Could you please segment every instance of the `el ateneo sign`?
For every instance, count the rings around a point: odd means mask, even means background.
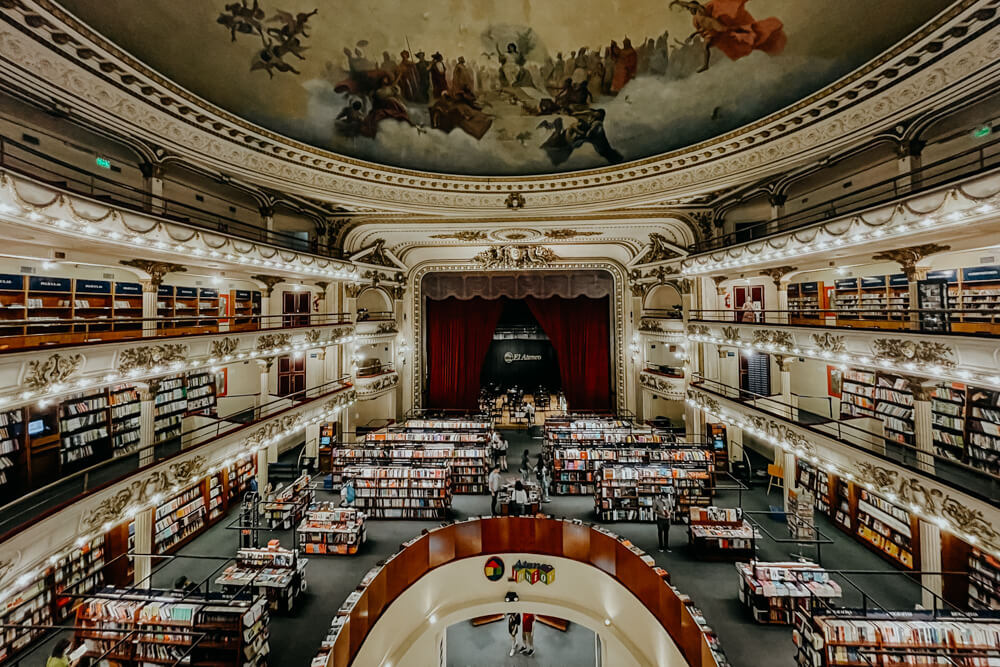
[[[519,362],[538,362],[543,360],[543,356],[540,354],[531,354],[517,353],[508,351],[504,353],[503,359],[506,364],[509,364]]]

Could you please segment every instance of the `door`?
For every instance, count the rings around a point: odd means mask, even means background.
[[[306,291],[295,291],[289,292],[287,291],[282,294],[283,316],[283,327],[309,326],[309,315],[311,307],[310,298],[310,292]]]
[[[761,321],[761,314],[764,308],[764,287],[760,285],[752,286],[733,286],[734,304],[734,308],[736,312],[736,321],[743,322],[748,322]]]
[[[305,360],[304,356],[297,358],[290,356],[286,356],[278,358],[278,387],[277,396],[291,396],[305,391]]]

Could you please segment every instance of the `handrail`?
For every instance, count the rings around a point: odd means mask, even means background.
[[[357,310],[356,315],[356,320],[358,323],[367,322],[391,321],[395,319],[394,311],[367,311],[366,309],[362,308]]]
[[[818,203],[804,209],[769,220],[759,222],[722,236],[697,242],[687,247],[692,254],[720,249],[803,227],[810,224],[890,202],[904,196],[914,195],[987,170],[1000,166],[1000,138],[972,149],[942,159],[906,173],[858,189]]]
[[[934,323],[934,328],[925,332],[937,335],[960,334],[990,337],[1000,335],[985,329],[985,325],[1000,325],[1000,308],[890,308],[786,309],[739,310],[731,309],[702,309],[690,311],[689,321],[710,322],[778,324],[782,325],[862,329],[885,329],[879,324],[892,323],[900,324],[900,330],[919,329],[922,321]],[[969,330],[954,330],[954,325],[965,325]],[[814,322],[791,322],[792,319],[801,320],[814,320]]]
[[[643,308],[641,312],[641,319],[683,319],[683,313],[680,308],[667,309]]]
[[[120,343],[127,340],[156,339],[215,333],[239,333],[245,331],[268,331],[351,324],[350,313],[312,313],[300,315],[281,314],[273,315],[198,315],[169,317],[71,318],[0,320],[0,355],[19,352],[25,349],[42,346],[49,348],[74,346],[83,343],[90,345],[108,342]],[[226,323],[230,327],[226,332],[220,328],[220,323]],[[45,329],[38,332],[35,328]],[[22,331],[13,331],[17,327]]]
[[[392,365],[382,365],[376,369],[372,368],[359,369],[355,376],[358,379],[365,379],[377,377],[384,375],[388,375],[396,372]]]
[[[265,242],[293,250],[333,257],[335,250],[331,244],[320,245],[316,239],[306,240],[287,232],[268,230],[262,225],[256,225],[183,202],[164,197],[89,171],[54,158],[0,134],[0,166],[41,181],[57,189],[97,199],[98,201],[210,230],[234,235],[244,239]],[[212,193],[192,188],[194,192],[221,202],[226,206],[242,209],[259,219],[260,211],[219,197]]]
[[[568,559],[597,568],[612,578],[632,594],[655,618],[677,647],[691,667],[717,667],[720,663],[715,650],[717,640],[711,631],[697,622],[690,607],[693,603],[673,587],[666,572],[645,562],[626,538],[613,535],[575,520],[540,516],[531,518],[523,517],[476,518],[434,528],[407,543],[395,554],[387,559],[379,571],[357,590],[361,596],[354,604],[327,657],[326,667],[345,667],[353,664],[365,641],[386,610],[404,591],[435,569],[465,559],[516,553],[524,553]]]
[[[847,446],[935,479],[962,492],[971,494],[990,504],[1000,507],[1000,476],[991,472],[939,454],[934,450],[922,450],[913,445],[885,437],[883,433],[870,431],[838,418],[824,418],[812,413],[810,420],[802,420],[797,406],[784,403],[778,398],[762,395],[697,375],[692,377],[691,386],[711,394],[747,405],[755,409],[793,423],[800,427],[834,439]]]
[[[176,456],[189,454],[192,450],[295,407],[330,396],[353,387],[350,376],[343,376],[295,394],[279,398],[260,405],[235,410],[224,416],[213,417],[197,415],[215,422],[190,429],[167,439],[157,440],[147,446],[120,457],[107,459],[26,494],[0,507],[0,544],[27,525],[62,508],[84,496],[121,481],[142,470]]]

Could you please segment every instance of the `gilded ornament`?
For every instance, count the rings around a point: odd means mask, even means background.
[[[450,239],[468,242],[481,241],[485,241],[489,239],[489,235],[483,231],[464,230],[466,231],[453,232],[453,233],[431,235],[430,238],[437,239]]]
[[[709,328],[705,325],[701,325],[687,324],[687,331],[688,335],[694,336],[698,336],[707,337],[710,333]]]
[[[723,339],[727,341],[740,341],[740,332],[738,327],[725,326],[727,327],[722,327],[722,331]]]
[[[931,365],[937,365],[943,368],[953,368],[956,364],[952,358],[953,354],[952,348],[944,344],[936,342],[903,340],[902,339],[874,339],[872,345],[876,356],[896,363],[916,362]]]
[[[284,333],[279,334],[265,334],[258,337],[256,348],[258,352],[265,352],[273,349],[285,347],[290,344],[290,334]]]
[[[492,270],[517,269],[536,268],[546,266],[558,259],[554,252],[544,246],[532,245],[507,245],[505,246],[494,246],[476,255],[474,259],[483,269]]]
[[[602,231],[579,231],[567,228],[559,229],[548,230],[544,232],[543,237],[554,240],[566,240],[578,237],[585,236],[587,237],[601,235]]]
[[[183,344],[162,344],[157,345],[126,348],[119,353],[118,370],[119,374],[125,374],[135,370],[148,371],[157,366],[183,361],[187,358],[188,348]]]
[[[63,355],[56,353],[43,360],[35,360],[27,363],[27,372],[22,383],[26,388],[37,391],[43,391],[48,389],[53,385],[61,383],[65,381],[82,368],[85,359],[82,354]]]
[[[122,265],[138,269],[146,273],[150,276],[150,282],[153,288],[158,288],[167,273],[174,273],[185,272],[188,270],[184,266],[172,263],[141,259],[134,259],[130,260],[119,260]]]
[[[812,339],[814,343],[819,350],[836,354],[842,353],[846,352],[845,336],[835,336],[827,331],[821,334],[812,334]]]
[[[219,340],[211,340],[210,353],[213,357],[221,358],[226,356],[230,356],[238,349],[239,341],[237,338],[226,338]]]

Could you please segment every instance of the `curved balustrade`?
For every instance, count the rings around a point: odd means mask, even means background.
[[[369,573],[327,657],[326,667],[346,667],[353,664],[370,632],[397,598],[424,576],[438,568],[465,559],[513,554],[528,554],[573,560],[595,568],[608,575],[632,594],[652,615],[673,641],[691,667],[718,667],[726,664],[714,634],[696,621],[692,601],[672,587],[667,572],[643,560],[644,553],[629,541],[608,531],[573,520],[548,517],[501,517],[468,520],[435,528],[408,542],[379,568]],[[504,589],[497,589],[498,598],[502,599]],[[642,636],[632,638],[636,642],[644,641]]]
[[[766,309],[752,311],[728,309],[711,310],[707,309],[691,310],[689,318],[690,322],[756,323],[792,326],[868,329],[917,330],[938,335],[957,334],[994,337],[1000,335],[1000,309],[988,307],[978,308],[949,308],[945,309],[895,308],[874,308],[849,310],[845,308],[837,309],[784,310]]]

